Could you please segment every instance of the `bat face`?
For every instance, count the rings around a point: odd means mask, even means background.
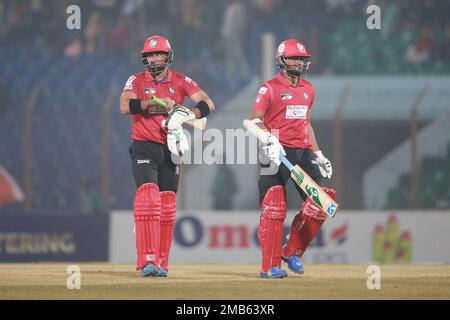
[[[300,166],[295,165],[291,172],[291,176],[304,192],[325,212],[333,218],[338,208],[338,204],[321,189],[314,181],[311,177],[308,176]]]

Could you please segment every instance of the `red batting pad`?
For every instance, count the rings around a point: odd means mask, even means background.
[[[136,192],[134,202],[134,214],[136,229],[137,268],[138,271],[148,263],[152,263],[158,266],[159,260],[160,234],[160,209],[161,203],[159,189],[157,185],[152,183],[146,183],[139,187]]]
[[[284,220],[287,214],[287,207],[285,195],[285,190],[283,186],[274,186],[268,190],[263,200],[261,208],[261,216],[258,228],[258,240],[262,250],[262,272],[268,272],[273,267],[281,267],[281,250],[283,231]]]
[[[175,192],[171,191],[165,191],[160,193],[161,201],[161,211],[160,226],[161,230],[160,243],[160,265],[168,272],[168,263],[170,250],[173,237],[174,223],[176,216],[176,196]]]
[[[301,211],[294,218],[291,227],[290,235],[287,243],[283,250],[282,255],[285,257],[296,256],[301,257],[309,245],[316,235],[323,223],[327,218],[327,214],[325,213],[308,197],[305,202]],[[324,187],[323,190],[334,200],[336,193],[334,189]]]

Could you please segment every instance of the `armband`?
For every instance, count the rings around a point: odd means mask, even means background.
[[[141,100],[139,99],[130,99],[129,101],[129,105],[130,113],[133,114],[138,114],[142,112],[143,111],[141,107]]]
[[[208,104],[203,100],[200,101],[193,107],[199,109],[200,113],[200,118],[203,118],[208,116],[210,112],[210,110]]]

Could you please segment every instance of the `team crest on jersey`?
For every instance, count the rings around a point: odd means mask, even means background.
[[[156,89],[152,88],[144,88],[144,93],[147,94],[154,94],[156,93]]]
[[[289,100],[293,98],[292,94],[288,93],[286,93],[282,94],[284,93],[280,94],[281,98],[281,100]]]
[[[175,92],[174,88],[172,87],[170,87],[169,90],[170,94],[172,94],[172,96]]]

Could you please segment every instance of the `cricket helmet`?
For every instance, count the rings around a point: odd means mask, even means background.
[[[148,69],[152,75],[156,75],[164,71],[166,67],[170,66],[173,61],[173,51],[169,42],[165,37],[161,36],[150,36],[145,42],[142,50],[141,51],[141,55],[143,63]],[[159,52],[166,53],[168,56],[164,63],[158,62],[154,62],[150,63],[148,59],[147,60],[148,55]]]
[[[276,51],[276,63],[279,71],[283,70],[285,69],[288,74],[292,76],[299,77],[301,76],[303,70],[299,70],[287,68],[286,58],[299,57],[303,60],[307,60],[303,68],[307,70],[309,66],[310,62],[308,60],[311,56],[308,52],[305,46],[299,40],[293,39],[289,39],[282,42],[278,47]]]

